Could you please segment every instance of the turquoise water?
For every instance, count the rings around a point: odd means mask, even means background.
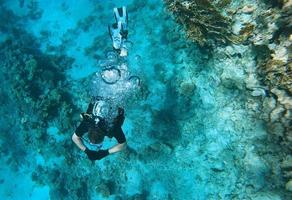
[[[283,182],[279,170],[280,146],[272,142],[267,132],[264,122],[259,118],[257,109],[260,105],[260,98],[250,97],[250,91],[245,89],[249,71],[255,71],[255,56],[251,47],[244,45],[232,45],[227,48],[219,47],[213,51],[199,47],[196,43],[187,40],[182,27],[178,25],[162,1],[156,0],[142,1],[102,1],[98,0],[64,1],[19,1],[1,1],[1,82],[1,143],[0,191],[1,199],[162,199],[200,199],[287,199],[282,190]],[[127,140],[128,147],[123,151],[93,163],[72,142],[71,137],[79,121],[79,114],[86,109],[89,99],[88,90],[91,74],[100,69],[99,63],[112,48],[107,26],[113,22],[112,8],[123,5],[127,6],[129,14],[129,33],[128,38],[132,43],[127,60],[131,73],[139,75],[142,82],[141,92],[125,107],[126,119],[123,127]],[[107,138],[103,148],[108,148],[115,144],[115,140]],[[232,57],[225,56],[229,51]]]

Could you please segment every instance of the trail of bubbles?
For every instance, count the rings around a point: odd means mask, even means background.
[[[118,115],[117,111],[119,107],[124,108],[129,100],[134,94],[140,90],[140,79],[137,75],[132,75],[129,69],[128,64],[125,59],[121,59],[113,52],[107,52],[107,59],[99,61],[101,69],[95,73],[91,81],[90,90],[90,96],[92,96],[95,101],[102,101],[102,106],[103,116],[107,116],[108,120],[114,119]]]

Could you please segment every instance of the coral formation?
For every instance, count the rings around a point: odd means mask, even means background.
[[[57,65],[56,63],[65,63],[66,57],[57,57],[43,56],[37,49],[37,44],[33,41],[29,35],[22,34],[21,38],[17,40],[15,36],[9,39],[5,42],[1,44],[1,64],[6,77],[14,77],[8,81],[11,83],[11,92],[16,102],[20,104],[23,112],[28,113],[38,113],[41,118],[39,119],[40,123],[46,123],[46,121],[59,115],[62,103],[72,104],[71,103],[68,92],[62,87],[65,83],[65,77],[62,70],[65,70],[64,66]],[[70,116],[70,110],[67,111],[66,117]],[[30,48],[26,47],[30,46]]]
[[[34,0],[30,0],[28,3],[27,7],[28,9],[28,17],[34,20],[40,19],[42,16],[43,11],[39,6],[39,5],[38,1]]]
[[[196,0],[192,1],[178,0],[164,0],[169,10],[174,14],[177,21],[185,27],[186,31],[187,37],[199,44],[201,46],[211,45],[218,44],[224,44],[236,42],[237,40],[231,30],[231,19],[222,15],[211,1],[206,1]],[[229,1],[223,1],[217,4],[221,8],[231,3]]]
[[[288,23],[291,21],[291,15],[288,14],[291,12],[291,5],[287,2],[282,2],[283,6],[282,9],[274,8],[270,8],[265,14],[261,16],[261,26],[256,28],[253,39],[251,37],[251,42],[255,45],[256,49],[267,49],[264,51],[255,52],[259,55],[257,58],[258,66],[257,68],[258,76],[262,83],[267,86],[270,94],[269,101],[273,101],[276,102],[267,107],[264,106],[264,113],[270,113],[270,117],[262,117],[267,121],[270,133],[278,136],[279,142],[286,147],[288,152],[292,150],[292,140],[291,124],[292,120],[291,116],[292,86],[292,78],[291,49],[292,42],[289,38],[291,34],[291,24]],[[265,33],[270,33],[269,37],[264,36]],[[261,42],[257,39],[261,37]],[[271,20],[274,25],[271,25]]]
[[[283,153],[289,155],[292,145],[291,118],[292,86],[291,41],[291,15],[291,1],[271,1],[260,5],[246,4],[236,7],[228,1],[222,1],[210,3],[209,1],[190,1],[167,0],[166,3],[169,9],[174,15],[177,21],[185,27],[187,35],[194,41],[202,46],[209,43],[210,38],[220,41],[232,41],[233,33],[237,36],[237,42],[242,42],[246,45],[250,44],[253,48],[257,67],[255,72],[249,72],[249,78],[245,80],[247,89],[251,90],[251,95],[255,97],[263,97],[262,105],[257,108],[262,109],[262,113],[258,112],[267,124],[268,130],[277,140],[283,147]],[[230,76],[230,72],[224,71],[221,77],[223,85],[228,88],[232,88],[243,89],[244,87],[234,75]],[[223,17],[221,14],[224,10],[230,13],[230,18]],[[256,6],[260,7],[264,11],[257,11]],[[213,31],[217,31],[218,34],[212,35]],[[284,173],[289,173],[285,167]],[[233,26],[231,31],[227,28]],[[230,54],[230,58],[235,56]],[[215,9],[213,5],[217,6]],[[228,54],[228,48],[226,54]]]
[[[26,163],[26,159],[31,152],[36,152],[48,158],[52,151],[51,147],[44,148],[47,144],[54,146],[58,143],[52,135],[49,135],[46,129],[53,120],[57,120],[56,126],[58,127],[60,137],[70,129],[77,119],[74,116],[77,110],[70,96],[64,72],[71,60],[65,56],[51,56],[41,53],[38,49],[39,45],[34,37],[26,32],[22,29],[14,30],[14,32],[7,40],[0,44],[1,48],[0,53],[1,76],[5,77],[5,90],[2,91],[4,96],[6,96],[6,101],[15,104],[10,106],[6,103],[8,110],[12,107],[17,108],[14,113],[9,111],[10,115],[16,117],[13,124],[8,126],[5,135],[2,140],[5,144],[5,148],[9,148],[11,155],[12,164],[9,160],[10,165],[14,165],[20,168],[23,164],[16,164],[19,162]],[[13,148],[14,144],[8,145],[12,142],[17,144],[17,148]],[[17,137],[11,138],[18,132],[20,132]],[[56,154],[60,154],[63,149],[60,149]]]

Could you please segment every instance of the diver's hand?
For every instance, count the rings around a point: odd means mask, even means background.
[[[109,155],[109,151],[107,150],[99,150],[97,153],[97,159],[99,160]]]
[[[107,150],[101,150],[97,151],[89,150],[87,147],[84,152],[86,153],[89,159],[93,161],[95,160],[99,160],[107,156],[108,154],[109,156],[109,151]]]

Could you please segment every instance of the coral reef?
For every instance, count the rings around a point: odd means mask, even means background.
[[[168,8],[174,15],[176,19],[181,25],[185,27],[187,37],[199,44],[201,46],[213,45],[218,44],[226,44],[236,42],[238,39],[234,35],[231,30],[231,18],[226,17],[222,15],[211,1],[193,0],[195,1],[171,0],[164,0]],[[222,1],[217,3],[220,8],[224,7],[230,3],[230,1]]]
[[[41,53],[38,49],[39,45],[36,39],[22,29],[16,29],[7,40],[0,44],[1,48],[0,52],[1,77],[5,77],[5,90],[2,90],[4,96],[6,96],[5,103],[8,109],[14,108],[15,112],[9,111],[6,117],[7,121],[7,125],[6,132],[1,139],[4,142],[3,151],[8,151],[11,159],[8,159],[7,163],[12,166],[13,165],[20,169],[25,163],[31,152],[36,152],[45,157],[49,157],[53,146],[62,144],[57,142],[55,137],[64,135],[67,131],[71,130],[72,124],[76,123],[76,117],[73,115],[79,112],[72,101],[67,80],[64,73],[71,60],[65,56],[51,56]],[[59,123],[55,123],[58,130],[57,136],[48,135],[47,128],[55,120]],[[54,153],[58,155],[65,149],[59,149],[59,151]],[[22,133],[14,137],[17,132]],[[9,118],[16,117],[13,120]],[[3,127],[1,124],[1,131]]]
[[[22,112],[27,113],[38,113],[40,118],[39,123],[46,123],[46,121],[59,115],[59,112],[62,107],[62,103],[68,104],[72,104],[68,92],[62,87],[66,84],[65,79],[64,72],[66,65],[61,66],[55,63],[65,63],[71,62],[65,57],[43,56],[37,49],[37,43],[33,41],[31,36],[22,33],[20,39],[15,39],[17,36],[10,38],[1,44],[1,65],[5,76],[12,78],[9,80],[11,87],[11,94],[18,104],[21,105]],[[66,119],[70,114],[70,110],[67,110]]]
[[[43,11],[39,6],[39,5],[38,1],[34,0],[30,0],[27,5],[28,11],[28,17],[31,19],[36,20],[41,18],[42,16]]]
[[[258,65],[257,66],[258,77],[267,88],[269,92],[269,97],[264,101],[262,118],[267,122],[268,130],[283,147],[283,152],[288,155],[291,153],[292,147],[292,136],[291,127],[292,119],[291,115],[292,109],[292,69],[291,56],[292,40],[289,38],[292,33],[291,28],[291,12],[292,6],[287,2],[282,1],[282,6],[279,5],[280,9],[276,7],[268,9],[265,14],[260,17],[261,26],[257,27],[253,37],[249,40],[255,47],[255,51],[258,55],[257,60]],[[284,175],[291,173],[285,166],[283,170]],[[291,180],[291,177],[286,176],[286,178]]]
[[[251,91],[251,95],[255,97],[262,97],[262,105],[248,105],[255,111],[261,108],[262,112],[257,112],[267,123],[268,130],[273,138],[283,146],[283,155],[289,155],[292,147],[291,116],[292,88],[291,39],[292,28],[291,19],[291,1],[268,1],[259,5],[249,4],[236,5],[228,1],[215,1],[211,3],[207,1],[188,1],[168,0],[165,1],[168,8],[174,15],[177,21],[185,27],[187,35],[190,38],[201,46],[208,44],[212,38],[220,43],[227,43],[227,41],[234,41],[235,37],[237,44],[241,42],[245,45],[251,45],[256,56],[256,71],[247,71],[249,77],[245,80],[246,88]],[[224,70],[221,77],[222,84],[226,87],[231,89],[234,88],[242,90],[244,86],[239,78]],[[225,50],[224,54],[231,58],[236,56],[230,52],[235,50],[230,48]],[[183,87],[182,94],[185,95],[186,84],[181,84]],[[288,175],[287,168],[283,168],[283,173]],[[224,13],[231,18],[223,17]],[[259,11],[257,7],[263,9]],[[217,34],[212,34],[215,30]],[[218,50],[213,51],[218,54]],[[230,28],[232,25],[232,32]],[[288,181],[290,179],[286,176]]]
[[[142,95],[137,106],[126,110],[126,118],[123,128],[127,138],[128,147],[121,153],[112,155],[103,160],[93,163],[73,144],[70,137],[79,118],[79,112],[86,109],[88,98],[85,88],[89,85],[89,75],[98,68],[100,58],[110,47],[110,40],[105,31],[115,1],[102,2],[90,1],[60,2],[53,1],[47,5],[55,13],[43,12],[39,20],[27,19],[27,1],[18,1],[24,12],[15,14],[5,9],[0,14],[0,27],[6,35],[0,44],[0,81],[5,86],[0,88],[1,104],[0,132],[0,156],[5,164],[0,169],[0,191],[7,187],[10,178],[14,185],[3,196],[11,199],[14,194],[21,193],[21,197],[15,199],[100,199],[272,199],[291,199],[291,139],[289,131],[291,124],[291,60],[289,56],[291,31],[290,10],[286,0],[253,1],[200,1],[166,1],[169,9],[182,8],[186,13],[174,10],[175,17],[181,24],[187,22],[193,42],[185,39],[181,26],[176,24],[159,0],[140,0],[129,3],[128,8],[130,21],[129,36],[133,43],[128,59],[129,65],[143,77]],[[15,188],[15,180],[2,170],[7,166],[19,175],[23,172],[34,182],[31,189],[26,181],[24,189]],[[43,198],[31,196],[37,188],[47,186],[47,195]],[[106,140],[103,148],[109,148],[116,141]],[[45,8],[43,1],[38,1],[36,8]],[[199,49],[197,43],[205,47]],[[21,191],[28,191],[26,196]]]
[[[244,7],[238,9],[237,14],[238,19],[241,17],[247,20],[242,20],[242,26],[238,34],[246,35],[247,43],[250,43],[256,56],[256,73],[252,79],[256,79],[260,82],[257,86],[261,85],[262,90],[257,89],[257,93],[264,97],[262,100],[262,106],[260,116],[266,121],[267,129],[270,134],[273,141],[279,143],[282,147],[283,160],[287,156],[291,155],[292,139],[291,125],[292,121],[291,113],[292,91],[292,74],[291,55],[292,41],[290,37],[292,32],[291,27],[291,9],[292,9],[290,1],[272,1],[260,6],[265,9],[263,13],[251,8],[256,6]],[[287,181],[291,180],[291,177],[287,176],[290,172],[287,168],[283,168],[283,173]],[[249,84],[247,88],[251,88]],[[244,17],[247,15],[251,17]],[[252,84],[251,85],[256,86],[256,84]]]

